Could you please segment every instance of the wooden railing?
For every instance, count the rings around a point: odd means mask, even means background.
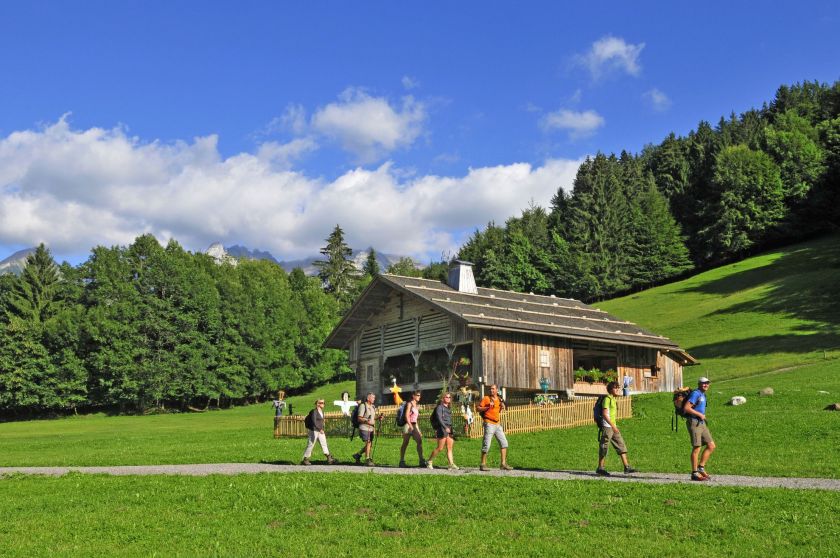
[[[508,407],[502,414],[502,423],[507,433],[537,432],[547,430],[569,428],[593,424],[593,412],[594,398],[581,398],[568,402],[562,402],[550,405],[522,405]],[[307,437],[303,416],[284,416],[275,418],[274,438],[287,437]],[[456,407],[453,411],[453,428],[456,437],[479,438],[484,436],[480,416],[473,410],[475,421],[470,428],[466,428],[466,420]],[[377,413],[383,415],[377,426],[377,431],[381,436],[397,437],[402,435],[402,428],[396,425],[396,416],[397,406],[377,407]],[[325,416],[325,433],[329,436],[350,436],[352,429],[350,417],[338,412],[327,412]],[[429,418],[434,409],[434,405],[421,405],[419,422],[421,430],[429,436],[432,430]],[[617,402],[619,420],[632,417],[632,397],[618,397]]]

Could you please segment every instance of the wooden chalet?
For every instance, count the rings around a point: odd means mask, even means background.
[[[393,379],[406,391],[414,389],[437,392],[441,389],[441,372],[452,369],[453,362],[470,362],[459,374],[461,383],[478,386],[494,383],[507,389],[508,397],[519,392],[524,396],[539,391],[541,378],[548,378],[550,391],[573,395],[574,369],[617,370],[619,380],[624,376],[633,377],[633,391],[649,392],[673,390],[683,384],[682,367],[698,362],[674,342],[576,300],[476,287],[470,263],[457,261],[450,271],[448,284],[437,281],[384,274],[376,276],[324,343],[324,347],[348,350],[350,366],[356,370],[356,391],[360,396],[369,391],[388,396]]]

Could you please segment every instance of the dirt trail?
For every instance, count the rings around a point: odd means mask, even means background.
[[[735,476],[737,475],[714,475],[711,480],[704,482],[690,482],[688,474],[662,473],[637,473],[630,475],[616,473],[609,477],[597,477],[593,472],[581,471],[551,471],[516,469],[512,471],[494,470],[482,473],[476,468],[463,468],[457,472],[441,468],[430,470],[424,468],[368,467],[347,465],[315,465],[309,466],[251,463],[220,463],[214,464],[154,465],[83,467],[0,467],[0,476],[18,474],[61,476],[70,473],[118,475],[176,475],[193,476],[271,473],[334,473],[412,475],[493,476],[535,478],[560,481],[569,480],[660,484],[683,483],[705,486],[733,486],[767,488],[812,489],[840,491],[840,479]]]

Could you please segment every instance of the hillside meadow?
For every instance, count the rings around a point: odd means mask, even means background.
[[[597,304],[600,308],[671,338],[701,361],[701,366],[685,369],[686,383],[700,375],[719,380],[748,376],[840,356],[840,235],[832,235],[820,239],[787,247],[708,271],[684,280]]]

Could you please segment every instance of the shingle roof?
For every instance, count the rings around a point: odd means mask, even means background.
[[[477,294],[460,292],[439,281],[391,275],[379,275],[371,284],[326,341],[325,346],[343,348],[375,309],[363,300],[368,296],[382,296],[382,285],[419,297],[443,312],[464,322],[471,327],[523,332],[657,348],[677,353],[686,361],[697,362],[671,340],[576,300],[478,287]]]

